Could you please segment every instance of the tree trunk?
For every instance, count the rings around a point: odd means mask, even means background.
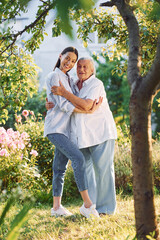
[[[143,95],[134,92],[131,97],[130,102],[130,120],[132,143],[132,153],[133,175],[133,187],[134,201],[135,215],[137,236],[141,239],[148,239],[145,237],[154,231],[156,239],[158,239],[158,231],[156,219],[155,208],[154,204],[153,181],[152,158],[152,144],[151,121],[151,108],[152,100],[148,98],[148,99]]]

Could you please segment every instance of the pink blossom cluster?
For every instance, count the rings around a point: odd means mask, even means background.
[[[19,131],[15,131],[11,128],[10,128],[7,130],[6,130],[2,127],[0,127],[0,156],[8,157],[11,153],[13,153],[17,151],[23,150],[25,147],[29,142],[29,136],[27,132],[20,133]],[[31,154],[35,156],[36,156],[35,150],[33,150],[29,153]],[[38,153],[37,154],[38,156]]]

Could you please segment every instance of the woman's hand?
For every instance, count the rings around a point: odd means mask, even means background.
[[[48,102],[48,98],[46,98],[46,102],[45,106],[47,110],[49,110],[53,108],[55,106],[53,102]]]
[[[96,98],[94,101],[91,109],[86,112],[87,113],[93,113],[94,112],[99,108],[103,101],[103,97],[99,97],[99,99],[98,103]]]
[[[59,82],[60,86],[53,86],[52,85],[51,90],[54,95],[64,96],[64,95],[66,91],[66,90],[62,83],[61,82],[60,80]]]

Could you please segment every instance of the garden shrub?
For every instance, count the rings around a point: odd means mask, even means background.
[[[71,165],[71,161],[69,161],[67,169],[65,175],[64,185],[63,196],[63,200],[64,202],[73,201],[73,199],[75,199],[80,198],[80,194],[77,187],[74,176],[73,170]]]
[[[44,118],[46,113],[45,100],[46,96],[46,92],[44,89],[43,91],[34,93],[33,96],[29,96],[22,107],[20,111],[17,111],[17,114],[20,115],[22,111],[27,109],[32,112],[33,111],[36,118],[40,117],[39,116],[40,113],[42,117],[43,120]],[[2,125],[5,129],[12,128],[15,130],[15,112],[13,107],[11,105],[10,108],[8,110],[8,119],[4,125]]]
[[[160,193],[160,140],[159,142],[158,140],[154,142],[153,145],[153,169],[154,181],[155,191],[156,193]]]
[[[1,191],[6,190],[9,192],[14,188],[20,185],[24,189],[28,189],[33,193],[39,189],[39,182],[45,184],[44,179],[40,175],[38,170],[36,166],[36,157],[38,154],[37,152],[30,143],[29,135],[24,131],[21,133],[10,128],[11,129],[5,130],[2,126],[0,129],[0,162],[1,166],[0,171],[1,187]]]
[[[129,128],[125,124],[122,126],[117,126],[118,139],[117,139],[115,147],[115,155],[114,160],[115,172],[115,176],[116,188],[117,192],[130,193],[132,193],[133,181],[132,167],[131,154],[131,143],[129,131]]]
[[[117,126],[118,138],[116,142],[115,153],[114,161],[115,171],[115,175],[116,189],[118,193],[121,192],[124,194],[129,194],[133,193],[133,177],[132,170],[131,149],[131,143],[129,129],[126,125],[122,125],[124,126]],[[153,167],[154,187],[155,193],[159,193],[160,191],[160,142],[158,138],[157,140],[153,142],[153,147],[152,154],[153,158],[152,159],[153,163]]]

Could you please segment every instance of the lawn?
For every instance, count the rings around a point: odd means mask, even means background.
[[[20,231],[19,240],[50,240],[63,239],[61,240],[87,239],[91,240],[95,239],[100,240],[100,239],[113,240],[133,240],[135,236],[134,206],[133,197],[128,197],[122,198],[119,194],[117,197],[117,210],[115,215],[107,215],[102,217],[98,219],[86,219],[80,215],[79,211],[79,207],[83,203],[79,200],[71,204],[65,205],[74,215],[69,217],[59,217],[55,218],[50,216],[50,207],[47,203],[45,204],[40,204],[35,207],[31,209],[28,215],[29,219],[28,220]],[[4,240],[5,239],[2,235],[2,231],[4,235],[7,235],[3,232],[9,228],[9,224],[21,207],[17,205],[12,207],[6,217],[3,225],[3,229],[4,230],[0,230],[0,239]],[[158,223],[160,229],[160,196],[157,195],[155,198],[156,211]],[[0,206],[0,214],[3,208],[4,207]]]

